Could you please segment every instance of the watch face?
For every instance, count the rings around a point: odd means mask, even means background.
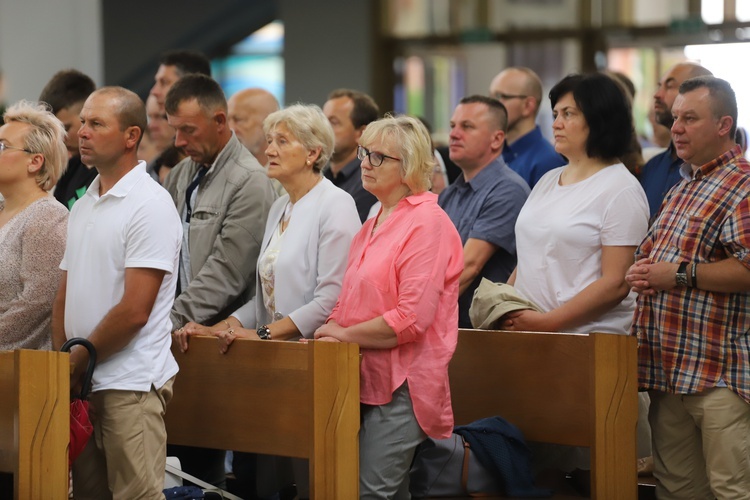
[[[260,326],[262,327],[258,328],[257,333],[260,339],[265,340],[269,339],[270,337],[270,331],[268,327],[266,326]]]
[[[678,273],[676,276],[676,282],[678,286],[687,286],[687,275]]]

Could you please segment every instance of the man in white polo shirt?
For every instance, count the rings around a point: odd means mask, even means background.
[[[166,446],[166,432],[163,418],[178,367],[171,353],[171,322],[169,316],[175,294],[177,269],[182,230],[180,220],[169,194],[146,173],[146,164],[136,158],[137,148],[146,126],[145,106],[137,95],[121,87],[107,87],[94,92],[86,101],[80,115],[82,124],[78,133],[81,157],[84,164],[95,167],[99,174],[84,195],[74,206],[69,219],[67,248],[61,266],[64,272],[53,312],[53,344],[58,350],[67,338],[86,337],[96,346],[98,356],[90,399],[94,434],[73,466],[73,485],[76,499],[126,498],[162,499]],[[76,346],[71,354],[71,388],[79,385],[88,360],[86,350]]]

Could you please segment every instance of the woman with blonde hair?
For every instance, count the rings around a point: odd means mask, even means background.
[[[360,498],[409,498],[408,473],[416,447],[425,437],[444,438],[452,434],[453,422],[448,380],[448,366],[457,342],[459,277],[463,269],[463,251],[460,237],[449,217],[437,204],[437,195],[428,191],[435,161],[428,132],[418,120],[405,116],[384,118],[369,125],[361,137],[358,155],[361,161],[363,187],[375,196],[382,205],[377,215],[367,221],[352,242],[340,297],[326,324],[317,329],[314,337],[319,341],[336,341],[358,343],[361,349]]]
[[[63,173],[67,160],[64,125],[43,104],[26,101],[20,101],[6,110],[3,117],[5,123],[0,129],[0,193],[4,199],[0,204],[0,350],[29,349],[49,349],[51,345],[50,321],[52,305],[61,275],[59,265],[65,249],[68,210],[48,193]]]

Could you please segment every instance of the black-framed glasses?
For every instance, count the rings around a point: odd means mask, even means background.
[[[367,156],[372,167],[377,167],[381,166],[385,158],[388,158],[397,161],[401,161],[401,159],[383,154],[378,152],[373,151],[369,151],[369,150],[360,145],[357,149],[357,156],[359,160],[363,161]]]
[[[30,154],[33,154],[30,150],[13,146],[8,145],[2,142],[0,142],[0,154],[1,154],[7,149],[11,149],[23,151]]]
[[[519,95],[507,94],[499,92],[495,93],[494,92],[494,97],[500,101],[514,99],[524,99],[530,96],[525,95]]]

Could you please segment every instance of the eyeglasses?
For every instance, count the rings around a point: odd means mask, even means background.
[[[388,158],[397,161],[401,161],[401,159],[386,155],[378,152],[370,151],[362,146],[358,146],[357,152],[357,156],[359,160],[363,161],[367,157],[371,166],[374,167],[378,167],[382,165],[384,159]]]
[[[7,149],[11,149],[23,151],[30,154],[33,154],[30,150],[13,146],[8,145],[4,143],[0,142],[0,154],[1,154]]]
[[[494,97],[500,101],[514,99],[524,99],[530,96],[525,95],[518,95],[506,94],[498,92],[494,93]]]

